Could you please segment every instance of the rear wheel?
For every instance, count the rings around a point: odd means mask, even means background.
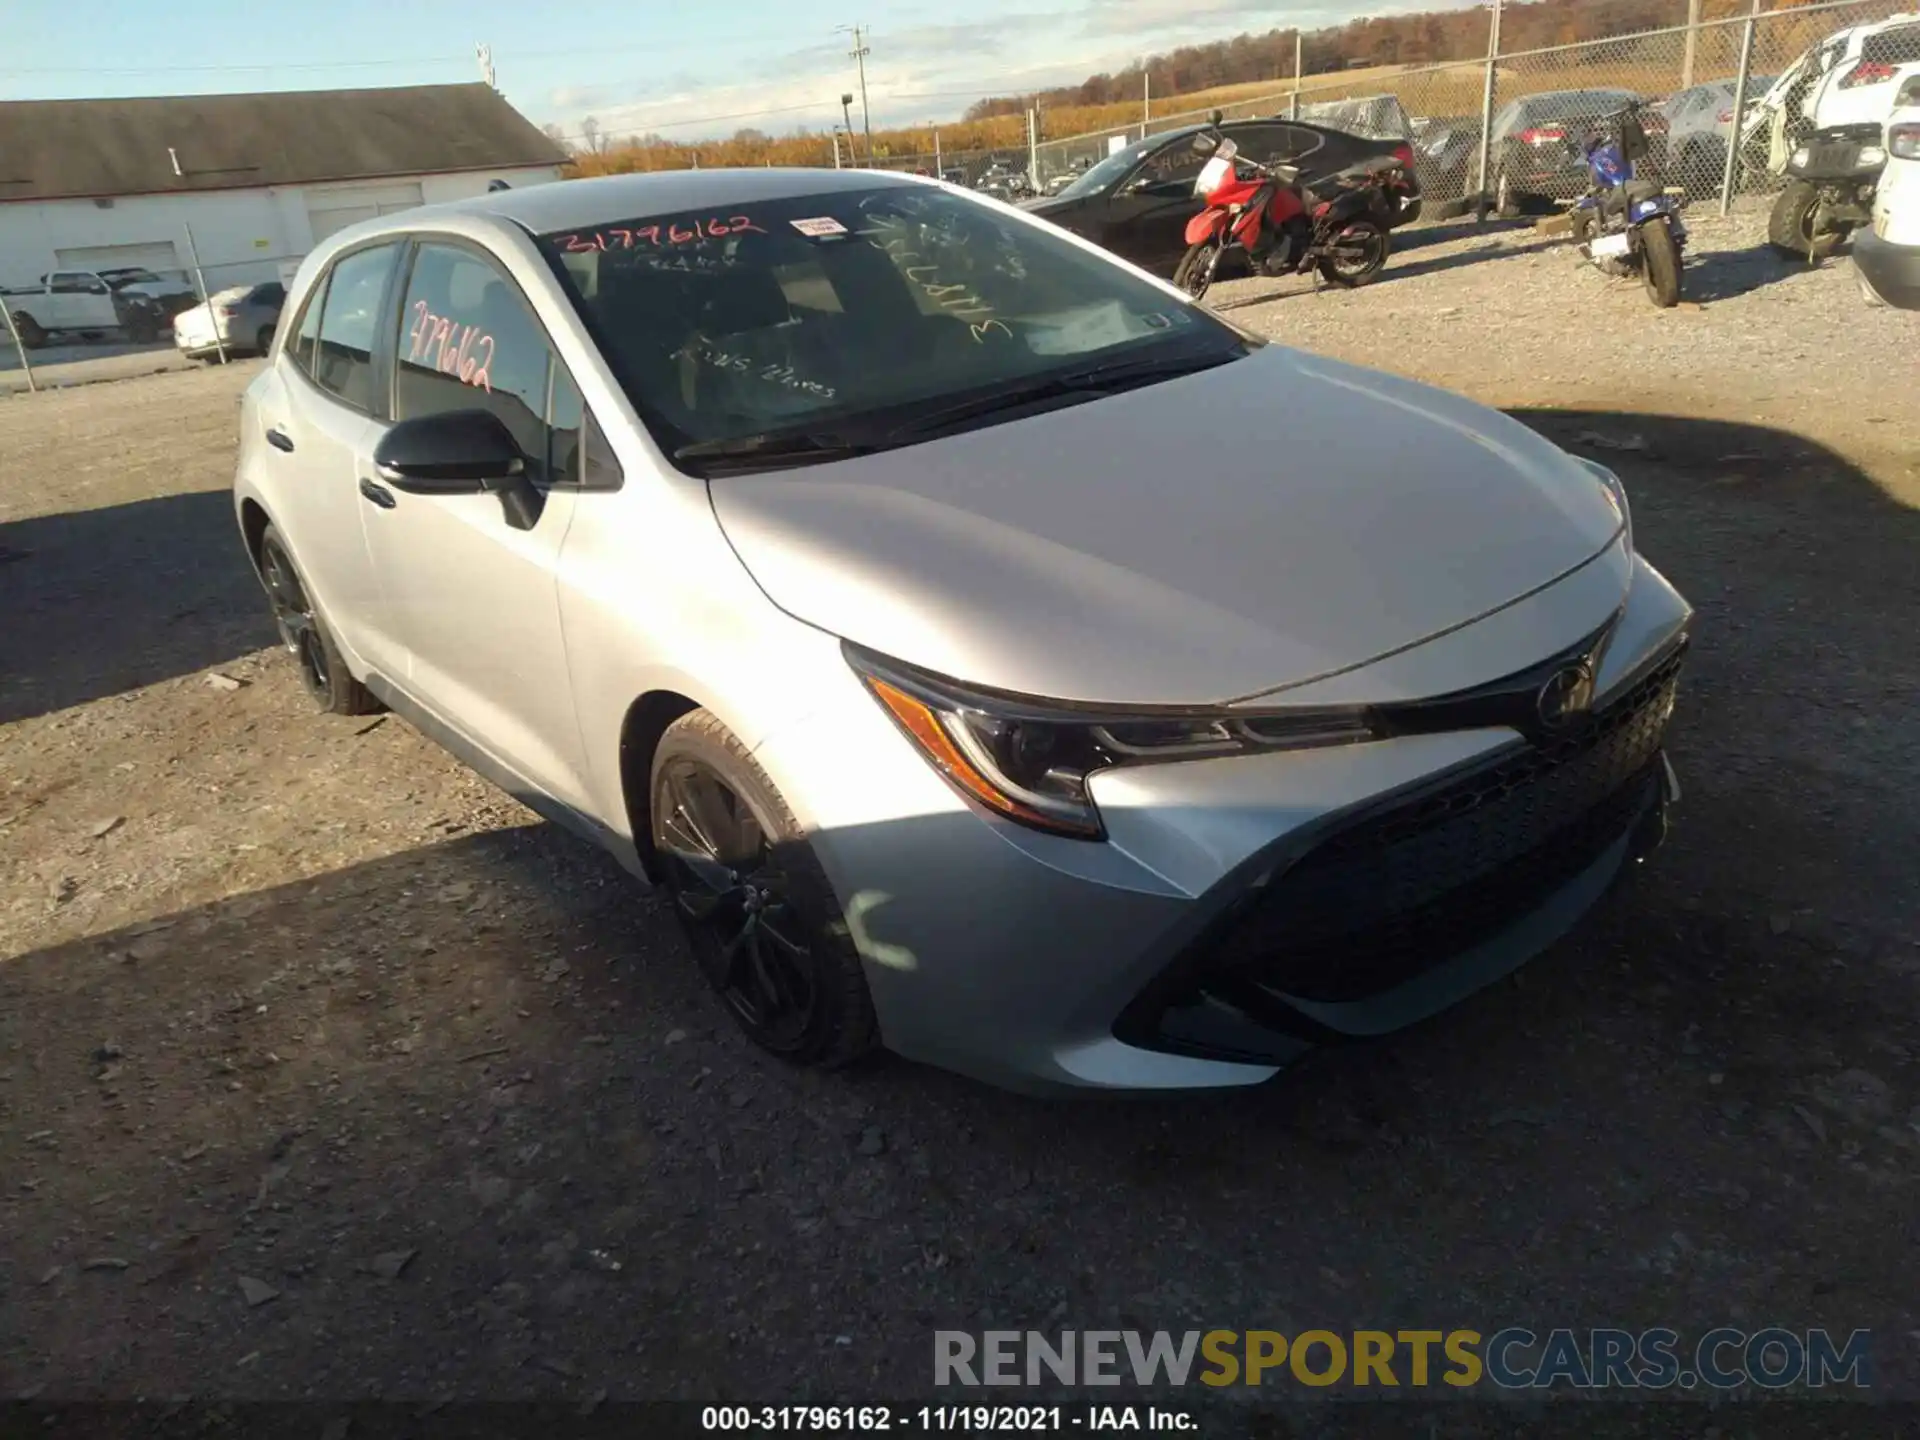
[[[269,353],[274,338],[275,328],[271,323],[261,327],[257,333],[255,350],[257,354],[264,357]]]
[[[1375,221],[1362,219],[1349,223],[1335,239],[1330,252],[1319,261],[1319,271],[1328,283],[1344,288],[1355,288],[1372,282],[1384,267],[1390,251],[1389,233]]]
[[[260,541],[259,571],[283,643],[296,662],[305,688],[322,710],[333,714],[352,715],[372,713],[383,707],[352,675],[317,610],[277,530],[269,524]]]
[[[1221,249],[1221,243],[1216,236],[1193,244],[1183,257],[1173,276],[1173,283],[1196,301],[1202,299],[1210,287]]]
[[[1643,226],[1640,233],[1643,283],[1649,297],[1656,306],[1669,309],[1678,302],[1681,292],[1681,265],[1679,249],[1669,225],[1662,220]]]
[[[813,849],[772,782],[745,746],[710,713],[696,709],[669,726],[655,753],[650,780],[651,838],[665,881],[702,972],[750,1040],[790,1063],[827,1069],[848,1063],[877,1046],[877,1027],[860,958],[836,898]]]
[[[1509,176],[1503,172],[1497,177],[1494,195],[1494,211],[1499,218],[1510,219],[1519,215],[1519,200],[1518,195]]]

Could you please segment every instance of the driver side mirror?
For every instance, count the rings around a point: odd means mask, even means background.
[[[373,459],[380,478],[404,493],[427,495],[496,494],[509,526],[529,531],[538,520],[545,500],[527,472],[527,462],[510,430],[494,413],[480,408],[415,417],[396,423],[377,444]]]

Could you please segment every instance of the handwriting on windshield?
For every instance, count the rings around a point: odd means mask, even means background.
[[[970,321],[969,329],[975,343],[984,343],[987,335],[998,334],[1011,338],[1014,332],[996,316],[995,307],[967,284],[954,282],[939,265],[914,248],[914,231],[924,228],[896,215],[870,213],[868,217],[880,237],[874,242],[899,266],[905,279],[950,314]]]
[[[735,215],[723,218],[694,219],[683,224],[679,221],[628,227],[607,227],[596,232],[571,234],[559,237],[556,243],[568,253],[682,245],[747,232],[763,234],[769,233],[746,216]]]
[[[747,356],[728,352],[701,342],[691,342],[675,353],[675,358],[687,358],[729,373],[744,375],[821,399],[834,399],[837,393],[835,387],[804,378],[790,366],[780,363],[763,364]]]
[[[489,367],[495,351],[495,338],[473,325],[456,322],[451,316],[434,316],[426,301],[416,301],[412,306],[413,318],[409,333],[408,363],[419,364],[491,393]]]

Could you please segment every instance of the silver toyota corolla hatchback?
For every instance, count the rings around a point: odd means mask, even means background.
[[[1256,1083],[1316,1042],[1382,1033],[1440,1010],[1549,945],[1659,836],[1675,786],[1662,746],[1692,612],[1635,548],[1618,480],[1496,412],[1411,382],[1265,343],[1047,222],[939,183],[877,173],[737,170],[618,177],[521,189],[368,222],[330,237],[300,267],[269,364],[245,393],[236,484],[239,528],[309,689],[335,713],[389,705],[542,814],[580,831],[671,892],[707,979],[753,1041],[796,1063],[835,1065],[876,1046],[1013,1086],[1159,1088]]]

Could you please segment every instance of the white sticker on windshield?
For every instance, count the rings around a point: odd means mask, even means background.
[[[802,234],[811,237],[821,237],[848,234],[847,227],[833,217],[818,217],[789,221],[793,228]]]

